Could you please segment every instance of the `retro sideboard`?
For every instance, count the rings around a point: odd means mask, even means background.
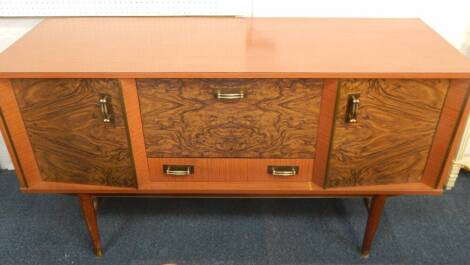
[[[363,256],[368,254],[387,197],[399,195],[441,195],[470,107],[467,100],[470,88],[470,62],[419,20],[415,19],[197,18],[150,18],[56,18],[46,19],[0,55],[0,101],[2,130],[23,192],[76,194],[80,200],[96,254],[103,255],[96,220],[95,198],[108,195],[239,196],[320,197],[356,196],[370,198],[368,219],[362,249]]]

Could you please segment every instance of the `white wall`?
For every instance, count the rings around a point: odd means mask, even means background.
[[[426,1],[414,0],[395,0],[391,1],[385,0],[333,0],[323,1],[301,0],[280,1],[260,0],[253,0],[251,15],[257,17],[275,17],[279,16],[296,17],[374,17],[378,18],[383,17],[400,17],[404,18],[409,17],[418,17],[422,19],[458,49],[463,49],[465,45],[470,46],[470,0],[430,0]]]
[[[192,0],[180,1],[158,0],[138,0],[133,1],[103,0],[98,6],[90,0],[81,1],[79,5],[60,0],[43,0],[39,1],[23,0],[3,0],[0,6],[0,16],[27,16],[62,15],[198,15],[230,15],[264,17],[420,17],[455,47],[470,57],[470,0],[431,0],[427,1],[397,0],[392,1],[386,0],[333,0],[325,1],[303,0],[276,1],[270,0],[244,0],[240,1],[218,0]],[[20,20],[0,19],[0,51],[11,43],[39,21],[38,19],[26,19]],[[0,138],[0,167],[5,168],[11,166],[4,144]],[[466,151],[470,156],[470,146]]]
[[[0,53],[4,50],[38,23],[39,23],[40,19],[35,18],[23,19],[8,19],[4,18],[0,20]],[[0,134],[0,169],[14,169],[5,145],[4,140]],[[1,9],[0,12],[1,15]]]

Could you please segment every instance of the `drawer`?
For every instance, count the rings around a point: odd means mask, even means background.
[[[195,182],[199,181],[204,182],[280,182],[284,181],[299,182],[307,182],[311,181],[314,159],[240,159],[234,158],[230,159],[224,158],[214,158],[210,159],[204,158],[149,158],[149,169],[151,181],[162,182],[175,182],[182,181]],[[268,166],[277,166],[275,173],[268,173]],[[292,171],[293,166],[295,169],[295,175],[289,175]],[[166,171],[170,165],[169,172]],[[289,176],[283,175],[288,174]]]
[[[249,158],[296,158],[313,159],[315,155],[315,148],[323,81],[316,79],[137,79],[137,86],[142,118],[146,151],[149,158],[168,157]]]

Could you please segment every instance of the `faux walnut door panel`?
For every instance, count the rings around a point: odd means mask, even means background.
[[[364,80],[343,80],[339,82],[339,92],[326,183],[326,187],[371,185],[414,182],[420,181],[423,173],[449,85],[449,80],[442,80],[366,79]],[[351,104],[352,95],[359,95],[359,104],[356,123],[347,123],[346,113],[356,111],[347,104]]]
[[[314,158],[320,104],[323,81],[314,79],[137,79],[137,86],[140,103],[146,150],[149,157],[173,157],[282,158]],[[214,96],[218,91],[229,97],[243,97],[238,99],[221,99]]]
[[[123,111],[120,85],[118,80],[106,79],[14,79],[12,84],[41,175],[44,181],[129,187],[136,187],[136,179],[128,141],[126,124]],[[110,122],[104,122],[105,118],[102,114],[108,111]],[[99,102],[105,96],[107,102]]]

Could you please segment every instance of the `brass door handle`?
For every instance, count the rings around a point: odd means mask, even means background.
[[[244,91],[236,92],[228,92],[216,91],[215,94],[215,98],[218,99],[243,99],[245,96]]]
[[[185,176],[190,175],[194,173],[194,166],[192,165],[163,165],[163,171],[166,175],[177,176]]]
[[[299,170],[299,166],[274,166],[270,165],[269,167],[268,165],[268,173],[274,176],[294,176],[298,174]]]
[[[346,117],[345,119],[346,123],[357,123],[358,113],[360,101],[359,96],[360,98],[360,94],[358,93],[354,93],[356,94],[349,94],[348,97],[346,113]]]
[[[105,123],[111,123],[113,119],[110,102],[110,96],[109,96],[105,94],[101,94],[100,97],[99,102],[102,115],[104,124]]]

